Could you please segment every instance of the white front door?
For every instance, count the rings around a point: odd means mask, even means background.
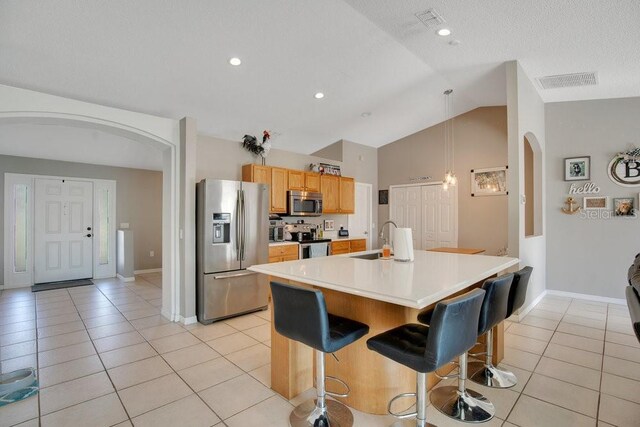
[[[371,242],[372,216],[372,185],[355,182],[355,213],[348,216],[348,227],[351,235],[357,237],[365,236],[367,239],[367,249],[371,248],[372,240]]]
[[[88,278],[93,277],[93,182],[51,179],[35,179],[34,254],[34,283],[41,283]]]

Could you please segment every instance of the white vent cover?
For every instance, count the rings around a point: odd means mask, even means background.
[[[428,28],[433,28],[439,26],[445,22],[444,18],[433,8],[425,11],[416,13],[415,16]]]
[[[583,72],[579,73],[556,75],[541,77],[537,79],[540,85],[544,89],[551,89],[569,87],[596,85],[598,84],[597,73],[593,72]]]

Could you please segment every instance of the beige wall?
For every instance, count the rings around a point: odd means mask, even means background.
[[[547,145],[545,178],[547,185],[547,206],[546,210],[547,250],[546,257],[548,289],[624,299],[627,269],[640,249],[638,234],[640,230],[640,218],[622,218],[613,216],[612,198],[631,197],[637,201],[639,187],[623,187],[614,183],[607,175],[607,166],[615,154],[638,144],[640,108],[640,97],[631,98],[552,103],[545,104]],[[566,215],[560,209],[566,200],[571,182],[564,181],[563,168],[565,157],[591,156],[591,181],[601,189],[597,195],[609,197],[609,210],[599,218],[587,218],[586,214]],[[577,195],[575,200],[582,206],[583,196]],[[576,181],[580,186],[587,181]]]
[[[118,227],[121,222],[128,222],[134,234],[135,260],[135,270],[158,268],[162,267],[162,172],[57,161],[0,155],[0,191],[4,198],[4,173],[16,173],[115,180],[117,183],[117,209],[116,218]],[[0,272],[4,267],[4,246],[0,252]],[[4,210],[0,208],[0,223],[4,225]],[[0,230],[0,242],[4,242],[4,226]],[[155,257],[148,256],[151,250],[155,251]],[[0,274],[0,280],[4,280]]]
[[[456,117],[454,123],[455,149],[455,171],[459,181],[458,195],[459,211],[459,247],[477,247],[486,249],[488,254],[495,254],[501,249],[507,247],[507,196],[470,197],[470,170],[474,169],[503,166],[507,165],[507,119],[506,106],[479,108]],[[378,148],[378,159],[379,189],[388,189],[390,184],[412,184],[411,177],[432,176],[431,181],[441,181],[445,173],[444,156],[444,124],[442,123]],[[388,205],[380,205],[378,219],[380,224],[389,218]]]

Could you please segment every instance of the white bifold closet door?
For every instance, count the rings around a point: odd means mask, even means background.
[[[93,182],[51,179],[36,179],[34,196],[34,283],[41,283],[88,278],[93,277]]]
[[[439,185],[425,185],[390,187],[390,218],[400,227],[412,228],[414,248],[423,250],[438,247],[457,247],[457,187],[451,187],[446,191]]]

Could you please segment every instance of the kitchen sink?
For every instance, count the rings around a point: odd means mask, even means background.
[[[363,259],[368,260],[376,260],[380,258],[381,257],[381,253],[377,252],[378,253],[373,253],[367,254],[350,256],[353,258]]]

